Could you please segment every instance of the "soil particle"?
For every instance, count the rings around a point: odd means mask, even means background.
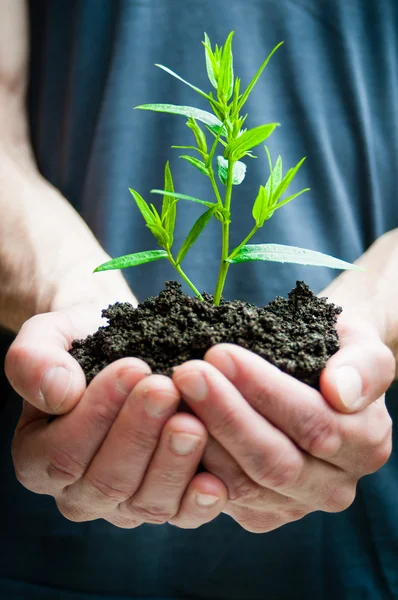
[[[327,361],[339,348],[338,336],[334,326],[337,316],[343,309],[316,296],[304,282],[298,282],[286,299],[278,297],[262,308],[238,300],[221,302],[220,306],[212,306],[212,296],[204,293],[204,302],[183,293],[180,284],[166,281],[166,288],[158,296],[149,298],[140,304],[136,309],[127,303],[116,303],[101,312],[109,324],[99,328],[97,332],[83,340],[74,340],[69,353],[82,365],[88,384],[98,372],[112,362],[124,357],[137,357],[147,362],[154,372],[170,375],[172,367],[191,359],[202,359],[209,348],[215,344],[223,342],[237,344],[256,353],[280,369],[315,388],[319,387],[319,376]]]

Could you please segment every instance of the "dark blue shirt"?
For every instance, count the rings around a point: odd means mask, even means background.
[[[208,91],[201,41],[206,30],[213,42],[223,43],[230,30],[235,30],[235,70],[246,85],[268,52],[282,39],[286,43],[272,60],[247,104],[250,127],[275,120],[283,124],[268,141],[273,158],[280,152],[287,168],[308,156],[297,180],[297,190],[309,186],[311,191],[278,212],[254,240],[312,248],[353,262],[380,234],[397,226],[396,169],[398,162],[398,3],[391,0],[74,0],[36,0],[31,4],[32,46],[30,108],[33,144],[41,171],[72,202],[112,256],[156,247],[127,189],[132,186],[147,198],[149,189],[162,186],[164,162],[170,157],[177,191],[211,200],[208,182],[187,163],[176,166],[178,153],[170,145],[191,143],[183,118],[131,110],[136,105],[152,101],[207,107],[194,92],[152,65],[159,61]],[[188,531],[169,526],[144,526],[128,532],[102,521],[74,524],[60,516],[52,498],[31,494],[16,482],[10,457],[12,433],[21,405],[4,380],[1,390],[5,399],[1,423],[0,473],[2,485],[0,512],[2,556],[0,563],[0,599],[64,600],[133,598],[235,600],[344,600],[380,600],[398,598],[398,450],[380,471],[361,480],[354,505],[340,514],[315,513],[270,533],[257,535],[246,532],[225,514],[197,530]],[[224,295],[264,304],[277,294],[285,295],[298,279],[305,279],[318,293],[337,273],[329,270],[288,265],[256,263],[233,266]],[[238,243],[252,227],[251,207],[260,183],[266,183],[268,168],[261,149],[257,160],[248,161],[247,180],[234,193],[232,239]],[[217,265],[212,256],[219,251],[219,222],[208,226],[200,243],[187,256],[185,266],[199,288],[213,291]],[[159,262],[125,272],[139,299],[156,293],[174,273]],[[180,204],[176,238],[177,246],[200,211],[199,206]],[[388,404],[393,418],[398,418],[397,394],[389,393]],[[10,339],[2,338],[3,355]]]

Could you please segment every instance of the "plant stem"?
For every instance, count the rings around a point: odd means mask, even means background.
[[[169,254],[168,259],[173,266],[177,271],[181,277],[187,284],[195,294],[201,301],[204,301],[204,299],[202,295],[201,295],[199,291],[184,272],[181,267],[181,266],[176,263],[169,250]]]
[[[226,217],[222,224],[222,248],[220,264],[216,287],[213,304],[217,306],[220,304],[221,299],[229,266],[229,263],[225,261],[228,257],[229,251],[229,238],[230,216],[230,212],[232,192],[233,170],[234,162],[228,159],[228,173],[224,206]]]
[[[209,176],[217,201],[220,205],[221,206],[223,205],[219,190],[215,179],[214,172],[212,167],[209,167]]]
[[[228,259],[232,259],[237,255],[240,250],[253,236],[259,228],[256,224],[251,231],[246,237],[231,253],[228,257]]]

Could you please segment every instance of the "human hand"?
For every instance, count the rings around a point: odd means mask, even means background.
[[[119,527],[134,528],[143,523],[170,523],[183,528],[194,528],[213,519],[221,512],[227,497],[226,487],[214,476],[208,473],[195,474],[207,440],[207,433],[202,423],[193,415],[175,412],[181,399],[170,378],[150,374],[150,368],[143,362],[133,358],[122,359],[109,365],[86,387],[85,377],[79,365],[67,352],[72,340],[86,335],[98,326],[95,307],[89,303],[31,318],[24,324],[6,356],[6,373],[12,385],[24,400],[23,411],[14,436],[12,451],[17,479],[28,489],[36,493],[53,495],[60,512],[71,521],[87,521],[102,518]],[[56,414],[58,418],[49,423],[48,414]]]
[[[175,369],[173,379],[184,399],[205,425],[210,435],[203,458],[205,467],[224,482],[228,489],[229,500],[224,510],[248,531],[263,533],[299,519],[314,511],[338,512],[348,507],[354,500],[357,483],[361,476],[377,471],[388,459],[391,452],[391,421],[384,402],[384,393],[394,377],[395,362],[390,351],[381,341],[375,329],[363,320],[346,319],[342,316],[338,321],[341,349],[328,362],[320,381],[321,393],[292,378],[253,353],[233,345],[222,344],[209,349],[204,361],[191,361]]]

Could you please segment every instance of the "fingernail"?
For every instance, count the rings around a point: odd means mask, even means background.
[[[142,368],[136,367],[129,367],[131,368],[126,368],[118,374],[116,384],[116,389],[122,394],[128,396],[139,380],[138,378],[141,374],[143,376],[150,374]]]
[[[172,433],[170,437],[170,441],[172,449],[176,454],[182,455],[186,455],[192,453],[199,445],[201,441],[200,436],[183,433]]]
[[[336,382],[341,401],[349,410],[360,408],[362,401],[362,391],[363,385],[361,376],[356,369],[350,366],[343,366],[338,369],[336,375]]]
[[[161,417],[170,412],[176,399],[171,400],[169,395],[155,393],[153,389],[148,388],[147,390],[142,390],[145,397],[144,408],[147,414],[151,417]]]
[[[68,369],[62,366],[55,366],[48,369],[44,375],[41,382],[39,394],[40,400],[46,404],[53,410],[59,409],[66,397],[70,388],[72,381],[72,372]]]
[[[200,401],[205,399],[208,393],[208,389],[206,381],[204,377],[201,372],[195,371],[184,373],[180,376],[174,379],[178,387],[184,396],[188,398],[196,401]],[[177,370],[174,371],[177,373]]]
[[[205,494],[198,493],[196,496],[196,501],[199,506],[204,507],[209,507],[213,506],[219,501],[219,497],[213,495]]]
[[[233,359],[228,352],[222,352],[221,359],[217,361],[217,369],[222,372],[224,376],[230,380],[234,380],[236,378],[237,370]]]

